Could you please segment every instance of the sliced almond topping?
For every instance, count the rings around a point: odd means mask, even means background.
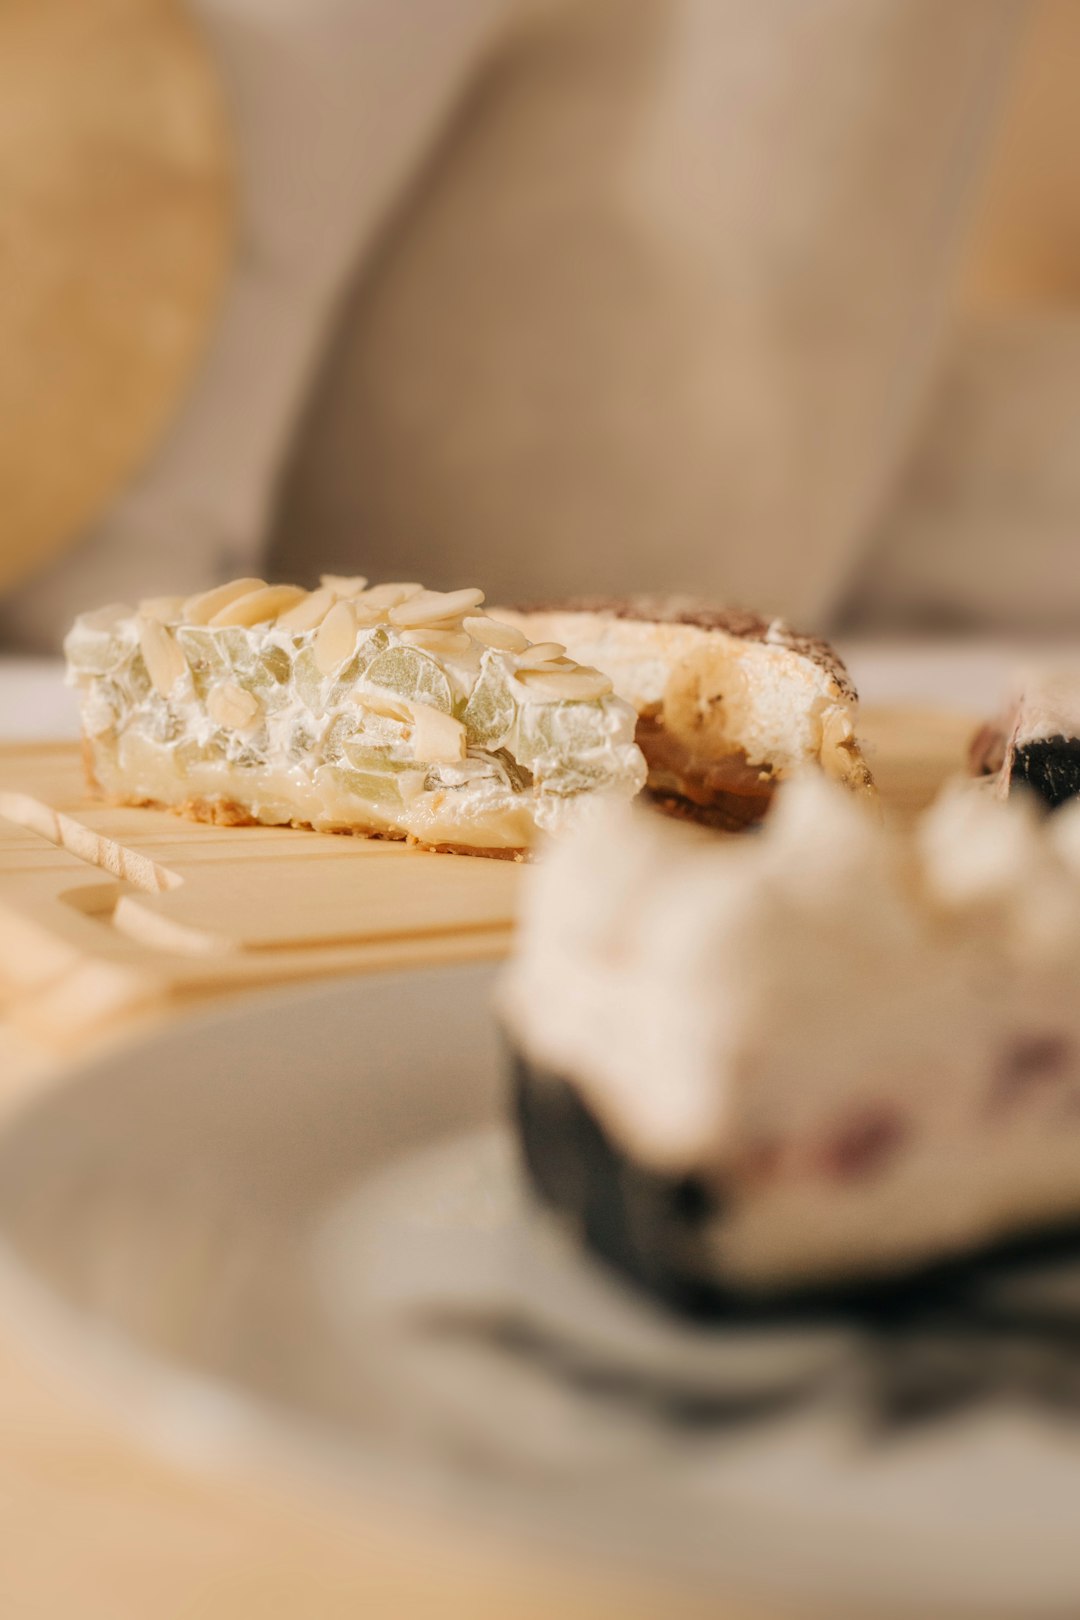
[[[151,619],[163,623],[176,622],[182,619],[186,598],[179,596],[159,596],[143,600],[139,605],[138,612],[145,619]]]
[[[333,574],[321,574],[320,579],[320,585],[334,593],[339,598],[353,598],[366,588],[368,582],[365,576],[344,576]]]
[[[472,646],[472,641],[469,635],[463,631],[455,631],[439,629],[417,629],[402,631],[400,639],[405,644],[417,647],[432,654],[436,657],[461,657],[468,654]]]
[[[387,692],[380,690],[357,688],[351,693],[351,700],[359,706],[378,716],[405,724],[411,723],[412,715],[404,700],[395,698]]]
[[[421,593],[424,588],[418,583],[385,583],[370,588],[361,593],[357,605],[374,610],[386,611]]]
[[[311,592],[294,606],[280,615],[277,622],[280,629],[300,633],[318,628],[336,600],[335,590],[324,585],[321,589]]]
[[[251,627],[259,623],[275,621],[279,615],[300,603],[307,594],[301,587],[289,585],[265,585],[238,598],[222,609],[209,621],[212,627],[236,626],[241,627]]]
[[[314,661],[320,673],[327,676],[336,672],[355,650],[357,635],[357,621],[351,602],[342,601],[332,606],[323,620],[313,644]]]
[[[156,619],[146,619],[141,622],[139,639],[140,649],[152,684],[160,695],[167,696],[175,684],[187,670],[187,663],[183,653],[169,630]]]
[[[530,694],[540,699],[555,701],[586,701],[604,697],[612,691],[612,681],[605,675],[590,666],[576,666],[568,669],[551,669],[519,671],[517,677]]]
[[[529,646],[528,639],[523,632],[516,627],[484,616],[466,616],[463,622],[463,628],[470,635],[488,647],[513,653],[522,652]]]
[[[223,682],[211,689],[206,700],[207,711],[217,724],[233,730],[247,730],[259,718],[260,704],[254,694],[231,682]]]
[[[183,615],[186,622],[195,625],[209,624],[213,617],[231,603],[265,585],[263,580],[256,578],[241,578],[188,598],[183,605]]]
[[[485,595],[481,590],[471,588],[449,592],[422,591],[389,610],[391,623],[402,628],[417,628],[442,625],[447,621],[454,621],[482,604]]]
[[[405,700],[413,721],[412,745],[416,758],[433,763],[455,763],[465,759],[467,741],[465,725],[443,711],[411,700]]]
[[[556,660],[563,659],[566,654],[566,647],[556,642],[545,642],[527,646],[520,657],[520,669],[537,669]]]

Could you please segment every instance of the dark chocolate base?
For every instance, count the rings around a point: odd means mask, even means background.
[[[1080,739],[1060,736],[1016,746],[1010,772],[1010,786],[1025,785],[1033,791],[1053,810],[1080,794]]]
[[[872,1327],[959,1315],[968,1325],[975,1299],[986,1285],[1034,1263],[1080,1263],[1080,1225],[1074,1222],[898,1273],[769,1291],[753,1291],[716,1276],[702,1240],[702,1227],[722,1214],[723,1201],[718,1191],[695,1177],[664,1177],[637,1164],[610,1138],[573,1084],[511,1052],[514,1109],[526,1171],[538,1196],[566,1220],[587,1249],[670,1308],[696,1319],[746,1324],[840,1317]]]
[[[665,1178],[638,1165],[614,1145],[574,1087],[514,1055],[514,1094],[517,1122],[527,1171],[537,1192],[549,1205],[571,1220],[588,1248],[676,1309],[696,1313],[706,1308],[710,1290],[699,1237],[702,1222],[718,1213],[718,1201],[703,1184],[691,1178]]]

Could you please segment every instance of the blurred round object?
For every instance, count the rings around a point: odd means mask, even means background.
[[[10,586],[78,536],[144,458],[168,421],[200,355],[222,286],[232,239],[233,202],[229,134],[213,61],[182,0],[4,0],[0,7],[0,350],[0,589]]]

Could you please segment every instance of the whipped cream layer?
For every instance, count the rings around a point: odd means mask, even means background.
[[[1080,1211],[1080,807],[1043,820],[1023,803],[1001,803],[967,784],[948,792],[908,836],[885,830],[821,776],[806,776],[781,789],[775,813],[757,838],[714,843],[638,811],[611,812],[571,837],[529,882],[518,951],[504,987],[508,1018],[526,1056],[574,1085],[615,1144],[632,1160],[665,1176],[701,1176],[715,1192],[718,1210],[702,1235],[712,1278],[758,1285],[902,1268]]]
[[[113,606],[80,616],[66,640],[69,682],[77,687],[95,777],[106,794],[122,801],[162,803],[202,816],[411,837],[427,845],[503,851],[527,849],[541,833],[558,832],[600,793],[633,796],[645,781],[644,761],[634,743],[635,712],[611,692],[610,681],[567,660],[561,648],[537,649],[481,613],[481,592],[428,593],[415,586],[366,588],[361,580],[329,582],[316,594],[249,581],[231,603],[228,586],[209,603],[202,599]]]

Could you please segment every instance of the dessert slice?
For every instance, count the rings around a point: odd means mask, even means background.
[[[611,679],[548,649],[533,647],[519,630],[485,615],[480,590],[426,591],[416,584],[367,585],[365,580],[326,576],[316,592],[244,578],[187,600],[164,598],[82,614],[67,637],[68,681],[78,688],[91,772],[113,802],[168,806],[200,819],[231,824],[261,822],[408,839],[431,848],[504,855],[521,854],[542,833],[559,831],[602,792],[633,796],[645,781],[645,765],[634,740],[635,712],[612,692]]]
[[[841,661],[825,642],[797,634],[781,621],[708,607],[680,597],[635,597],[622,600],[588,599],[499,613],[536,641],[564,645],[572,655],[612,676],[616,692],[638,710],[637,740],[648,764],[648,790],[664,809],[692,820],[733,829],[761,819],[779,782],[810,762],[864,796],[875,792],[855,735],[856,693]]]
[[[1050,819],[960,785],[929,810],[911,833],[890,832],[861,814],[837,787],[809,776],[785,788],[759,839],[710,843],[654,818],[622,810],[574,833],[532,877],[503,1003],[516,1054],[519,1123],[532,1181],[592,1248],[662,1296],[697,1305],[903,1276],[1080,1216],[1080,807]]]
[[[1017,785],[1034,792],[1051,810],[1080,794],[1080,670],[1055,670],[1030,676],[1009,712],[999,721],[983,726],[972,741],[969,758],[974,775],[996,777],[999,794],[1004,797]]]

